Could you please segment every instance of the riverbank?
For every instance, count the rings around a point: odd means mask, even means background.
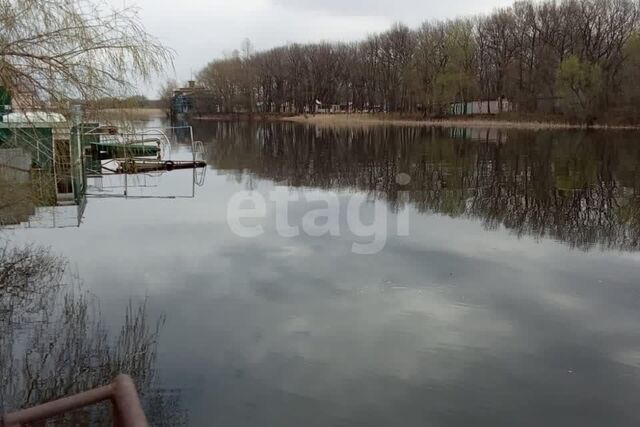
[[[117,119],[139,120],[156,119],[162,119],[167,117],[167,114],[165,110],[158,108],[111,108],[107,109],[102,109],[90,111],[88,112],[96,117],[110,120]]]
[[[517,129],[539,130],[552,129],[615,129],[638,130],[640,126],[636,125],[615,125],[597,124],[589,126],[582,124],[563,122],[557,117],[548,117],[538,120],[534,117],[504,115],[499,118],[494,116],[461,117],[442,119],[423,119],[419,117],[411,116],[376,114],[318,114],[316,115],[301,115],[279,118],[283,121],[329,127],[356,127],[381,125],[402,126],[449,127],[484,128]]]
[[[285,119],[298,117],[294,114],[290,113],[275,113],[255,112],[251,113],[247,112],[238,112],[236,113],[223,113],[193,114],[189,116],[189,120],[208,121],[277,121]]]

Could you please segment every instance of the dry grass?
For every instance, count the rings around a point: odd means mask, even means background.
[[[286,117],[281,120],[299,123],[312,124],[317,126],[336,127],[356,127],[381,125],[404,126],[448,127],[519,129],[539,130],[552,129],[640,129],[640,126],[629,126],[595,125],[588,127],[586,125],[547,121],[507,120],[488,118],[472,118],[428,120],[424,120],[413,118],[402,118],[402,116],[358,114],[320,114],[314,115]]]
[[[104,109],[92,111],[91,112],[94,116],[110,120],[143,120],[157,118],[166,118],[166,113],[163,109],[157,108],[114,108],[110,109]]]

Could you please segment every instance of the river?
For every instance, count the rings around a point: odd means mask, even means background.
[[[98,303],[108,332],[117,336],[128,303],[145,301],[149,319],[166,318],[159,331],[153,370],[159,379],[156,388],[177,398],[182,424],[229,426],[469,426],[567,426],[638,425],[640,390],[640,146],[636,133],[621,131],[516,131],[388,127],[334,129],[282,123],[195,122],[194,135],[205,146],[208,169],[198,186],[190,169],[130,180],[128,197],[89,197],[80,227],[38,228],[8,231],[13,244],[42,244],[69,261],[70,268]],[[174,144],[172,156],[189,159],[189,144]]]

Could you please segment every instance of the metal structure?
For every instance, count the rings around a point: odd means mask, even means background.
[[[47,420],[62,415],[67,412],[94,405],[106,401],[110,401],[113,409],[113,427],[146,427],[148,424],[132,379],[127,375],[119,375],[108,385],[30,408],[4,415],[0,421],[0,427],[19,427],[36,423],[43,423]]]
[[[206,169],[204,146],[201,141],[194,141],[192,128],[188,126],[161,128],[127,129],[121,132],[115,126],[81,122],[80,110],[73,112],[71,124],[62,115],[42,112],[14,113],[2,116],[5,120],[0,123],[0,161],[14,151],[24,152],[28,164],[21,175],[23,187],[29,194],[24,197],[29,203],[25,203],[0,219],[4,227],[48,228],[73,227],[80,226],[88,197],[161,198],[195,198],[195,188],[204,184]],[[153,189],[158,187],[159,178],[173,169],[192,169],[193,173],[190,194],[175,195],[160,195]],[[174,150],[174,145],[189,146],[190,150]],[[4,169],[15,169],[15,165],[7,164]]]
[[[86,195],[91,198],[117,197],[128,198],[195,198],[195,186],[203,186],[206,174],[204,146],[201,141],[194,141],[192,126],[175,126],[162,128],[146,128],[138,130],[130,130],[126,132],[116,132],[101,136],[101,141],[116,142],[125,147],[143,143],[157,144],[160,148],[159,155],[155,158],[131,155],[103,160],[99,160],[87,166],[87,175],[89,183]],[[193,169],[193,177],[190,195],[170,195],[162,196],[142,193],[150,193],[152,189],[157,188],[159,177],[175,169]],[[179,139],[183,145],[191,146],[189,158],[180,157],[176,158],[173,146],[177,144]],[[95,136],[97,128],[86,130],[83,138]],[[132,194],[132,190],[137,190],[139,194]]]
[[[31,227],[54,226],[78,226],[84,209],[84,195],[86,182],[84,172],[82,151],[80,143],[66,119],[60,114],[37,111],[35,112],[17,112],[3,115],[3,119],[0,123],[0,149],[5,151],[17,149],[23,151],[30,159],[26,184],[30,184],[30,190],[23,198],[29,199],[31,214],[17,219],[17,226]],[[2,166],[10,168],[11,164]],[[13,223],[4,225],[16,225]]]

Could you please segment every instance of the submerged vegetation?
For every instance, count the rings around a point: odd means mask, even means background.
[[[83,291],[78,278],[68,272],[66,260],[37,245],[15,246],[11,242],[1,241],[0,257],[0,413],[28,407],[104,385],[121,373],[129,374],[133,378],[140,393],[150,422],[154,425],[177,425],[184,423],[186,415],[180,406],[179,396],[161,392],[155,367],[158,337],[164,318],[154,323],[149,321],[145,302],[138,305],[130,302],[126,310],[119,335],[115,337],[109,335],[97,307],[97,301]],[[103,424],[112,419],[108,407],[101,405],[67,413],[61,422],[86,425]]]
[[[398,23],[385,33],[372,35],[361,42],[294,44],[255,53],[248,42],[230,57],[211,62],[199,73],[199,81],[210,90],[221,111],[285,111],[301,113],[312,108],[318,100],[326,105],[340,105],[354,110],[414,113],[435,117],[446,114],[450,102],[505,98],[515,103],[519,113],[545,113],[561,115],[567,120],[585,122],[601,121],[619,124],[640,122],[640,84],[637,77],[640,73],[640,11],[638,3],[632,0],[570,0],[537,2],[526,0],[495,11],[489,15],[442,21],[428,21],[415,30]]]

